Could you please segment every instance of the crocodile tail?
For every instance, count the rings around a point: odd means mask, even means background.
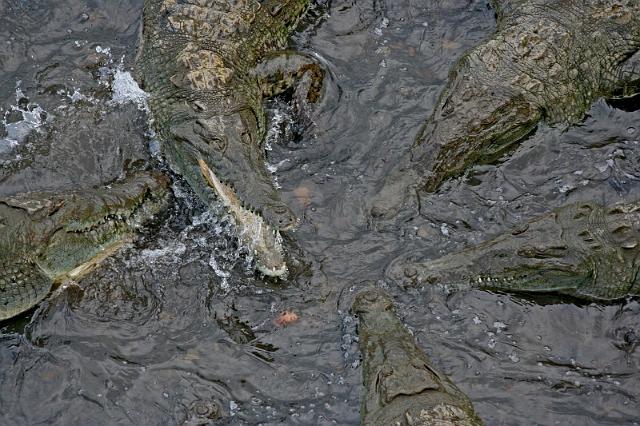
[[[52,286],[53,282],[40,268],[36,263],[25,259],[11,259],[11,260],[0,263],[0,320],[4,320],[15,316],[30,309],[43,299],[49,292]]]

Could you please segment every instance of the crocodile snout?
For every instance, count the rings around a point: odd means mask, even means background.
[[[375,312],[384,312],[393,309],[393,300],[381,290],[377,289],[369,289],[361,292],[356,296],[351,309],[354,314],[365,314]]]
[[[298,219],[291,209],[285,205],[279,205],[265,209],[262,214],[266,222],[281,231],[293,229],[298,226]]]

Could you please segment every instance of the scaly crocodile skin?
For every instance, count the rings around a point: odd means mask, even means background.
[[[369,426],[406,425],[426,426],[435,425],[468,426],[483,425],[477,416],[469,399],[444,375],[436,370],[395,314],[392,299],[379,289],[369,289],[358,294],[351,309],[359,318],[358,330],[359,342],[363,358],[363,375],[364,389],[361,407],[361,424]]]
[[[291,33],[308,6],[308,0],[263,1],[249,0],[144,0],[143,50],[137,61],[138,76],[143,86],[150,94],[150,105],[155,121],[155,126],[163,141],[164,152],[175,170],[184,176],[197,195],[207,203],[216,198],[221,199],[236,220],[241,241],[255,253],[259,270],[268,275],[280,275],[286,270],[278,231],[295,227],[297,219],[286,204],[281,201],[267,167],[263,144],[266,133],[266,120],[262,98],[279,93],[307,74],[322,75],[317,65],[285,59],[296,56],[283,50]],[[308,99],[316,99],[310,89]],[[286,58],[278,63],[277,56]]]
[[[131,238],[137,229],[167,205],[169,180],[159,173],[139,173],[107,187],[67,193],[26,193],[0,199],[0,320],[10,318],[33,307],[46,296],[54,284],[69,278],[76,278],[87,272]]]
[[[448,83],[406,158],[391,172],[373,203],[371,212],[374,217],[391,217],[415,190],[435,191],[445,179],[462,173],[474,163],[495,161],[509,148],[533,132],[541,121],[553,124],[571,124],[581,120],[594,101],[601,96],[629,95],[639,90],[640,76],[640,3],[634,0],[493,0],[498,19],[497,31],[490,39],[466,53],[451,70]]]
[[[640,271],[640,203],[618,204],[608,208],[588,201],[565,206],[531,221],[523,226],[474,247],[430,261],[421,261],[419,253],[407,255],[393,261],[386,273],[393,281],[409,284],[431,284],[438,283],[457,288],[475,287],[520,292],[556,292],[586,299],[609,300],[640,294],[640,281],[637,276]]]

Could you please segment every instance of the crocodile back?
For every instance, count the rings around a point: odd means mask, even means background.
[[[52,281],[39,267],[36,263],[22,257],[17,257],[13,259],[0,259],[0,320],[8,319],[25,311],[31,308],[43,299],[49,292],[52,286]]]

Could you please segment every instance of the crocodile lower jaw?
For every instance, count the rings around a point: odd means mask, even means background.
[[[65,275],[70,279],[75,280],[84,276],[99,266],[106,258],[110,257],[117,252],[124,246],[131,241],[131,238],[123,238],[125,239],[118,240],[106,246],[97,254],[86,262],[78,266]]]
[[[261,216],[244,208],[235,193],[220,181],[204,160],[200,159],[198,161],[201,172],[206,182],[218,196],[220,200],[234,218],[239,232],[239,238],[244,245],[248,247],[255,256],[258,270],[266,276],[276,277],[284,275],[287,269],[279,232],[268,225]]]

